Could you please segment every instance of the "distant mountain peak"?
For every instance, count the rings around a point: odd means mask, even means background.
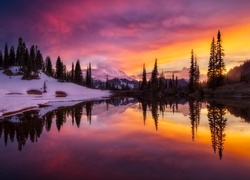
[[[91,69],[92,77],[95,80],[106,81],[107,77],[108,77],[109,81],[111,79],[117,78],[121,79],[122,78],[130,80],[135,80],[129,76],[124,72],[120,70],[109,67],[99,67],[97,68],[93,68]],[[83,71],[82,69],[83,75],[84,77],[86,73],[86,69],[84,69]]]

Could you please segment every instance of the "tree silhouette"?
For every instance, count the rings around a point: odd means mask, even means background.
[[[222,159],[223,153],[223,149],[224,149],[223,145],[225,140],[226,135],[224,131],[225,131],[226,123],[227,119],[223,117],[226,113],[226,109],[223,106],[214,104],[215,103],[212,103],[207,106],[208,112],[208,119],[210,127],[211,136],[212,146],[215,154],[218,149],[219,158]]]
[[[142,82],[140,88],[142,90],[146,90],[147,88],[147,82],[146,71],[145,64],[143,64],[143,68],[142,77]]]
[[[200,115],[201,105],[199,101],[195,100],[189,100],[189,118],[191,123],[191,127],[192,139],[194,141],[196,134],[197,136],[198,127],[200,120]]]
[[[224,84],[225,76],[224,77],[225,69],[224,56],[225,56],[223,47],[222,46],[222,40],[220,31],[219,30],[217,35],[217,39],[216,43],[213,37],[210,50],[210,55],[208,68],[207,79],[208,77],[207,83],[208,87],[213,89],[213,90],[217,89],[215,88]]]
[[[151,92],[153,96],[157,95],[158,91],[158,72],[157,59],[155,59],[155,62],[153,70],[151,76]]]
[[[1,50],[0,53],[0,67],[3,67],[3,54]]]
[[[75,68],[75,83],[80,85],[81,83],[82,85],[83,79],[82,72],[79,60],[77,60]]]

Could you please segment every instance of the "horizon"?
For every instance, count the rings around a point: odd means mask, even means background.
[[[110,67],[124,71],[127,75],[131,76],[141,74],[143,65],[145,62],[147,72],[151,72],[156,58],[158,61],[158,68],[159,72],[163,71],[172,72],[182,72],[183,69],[189,68],[190,64],[191,48],[197,56],[199,67],[202,74],[206,75],[208,64],[211,40],[217,35],[217,31],[220,30],[222,35],[223,47],[225,51],[225,63],[227,71],[233,67],[242,64],[242,61],[250,59],[249,45],[250,37],[249,31],[250,27],[249,23],[250,19],[248,15],[250,4],[248,0],[232,1],[222,1],[218,2],[214,0],[204,2],[196,1],[191,2],[183,0],[177,2],[172,0],[155,2],[151,0],[143,1],[124,1],[112,0],[103,2],[99,0],[93,1],[59,1],[55,0],[49,3],[42,1],[31,2],[26,0],[22,1],[12,0],[13,1],[0,2],[0,21],[1,25],[0,30],[0,50],[4,50],[4,44],[7,43],[9,48],[13,45],[16,49],[18,38],[22,37],[28,48],[34,44],[40,49],[44,57],[51,56],[54,68],[57,56],[60,56],[69,71],[71,63],[79,59],[82,67],[86,67],[90,61],[93,68],[104,67]]]

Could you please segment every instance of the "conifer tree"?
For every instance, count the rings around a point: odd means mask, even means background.
[[[4,55],[4,59],[3,66],[4,68],[8,68],[9,64],[9,55],[8,46],[6,42],[5,46]]]
[[[92,77],[91,68],[91,64],[90,62],[88,68],[87,66],[86,77],[86,86],[90,88],[92,87]]]
[[[194,92],[195,88],[194,89],[195,83],[195,70],[196,70],[194,58],[194,53],[192,49],[191,54],[191,60],[190,64],[189,77],[189,92],[192,92],[190,93]]]
[[[142,77],[142,81],[140,89],[142,90],[146,90],[147,86],[147,82],[146,73],[145,64],[143,64],[143,70]]]
[[[63,64],[59,55],[56,62],[56,77],[58,80],[62,80],[63,78]]]
[[[38,51],[37,49],[35,61],[37,65],[37,69],[40,70],[42,70],[44,67],[44,62],[42,54],[39,49]]]
[[[222,46],[222,42],[220,30],[219,29],[217,36],[217,44],[216,42],[217,49],[216,58],[217,66],[216,68],[218,72],[218,80],[217,85],[220,86],[224,84],[225,76],[224,78],[224,73],[226,69],[225,68],[224,57],[225,53],[224,55],[224,50]]]
[[[75,77],[74,68],[74,63],[72,62],[71,75],[71,82],[74,82],[74,77],[75,79],[74,75]]]
[[[0,53],[0,67],[3,67],[3,55],[1,50]]]
[[[51,60],[49,56],[47,56],[45,60],[45,73],[49,76],[53,76],[53,72]]]
[[[24,43],[22,38],[20,37],[18,40],[18,45],[16,53],[16,58],[15,65],[22,66],[26,65],[25,64],[24,60],[25,62],[26,47],[25,43]]]
[[[153,70],[151,76],[151,92],[154,96],[155,95],[158,93],[158,72],[157,59],[155,59],[154,69]]]
[[[15,54],[15,50],[13,46],[12,46],[10,50],[9,59],[9,64],[7,65],[12,66],[15,64],[15,58],[16,60]]]
[[[225,70],[224,55],[224,50],[222,46],[222,42],[221,35],[220,31],[218,31],[216,44],[214,39],[213,37],[210,51],[210,57],[209,61],[207,77],[208,77],[207,83],[208,87],[213,89],[214,90],[215,88],[224,84],[225,77],[224,74]]]
[[[77,60],[75,68],[75,83],[78,84],[82,84],[83,79],[82,72],[79,60]]]

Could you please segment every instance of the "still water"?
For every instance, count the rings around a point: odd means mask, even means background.
[[[212,104],[202,102],[186,100],[158,102],[139,101],[131,98],[100,101],[84,102],[72,105],[53,104],[53,106],[27,112],[0,120],[0,179],[7,179],[250,179],[250,116],[248,108],[237,108],[224,105]]]

